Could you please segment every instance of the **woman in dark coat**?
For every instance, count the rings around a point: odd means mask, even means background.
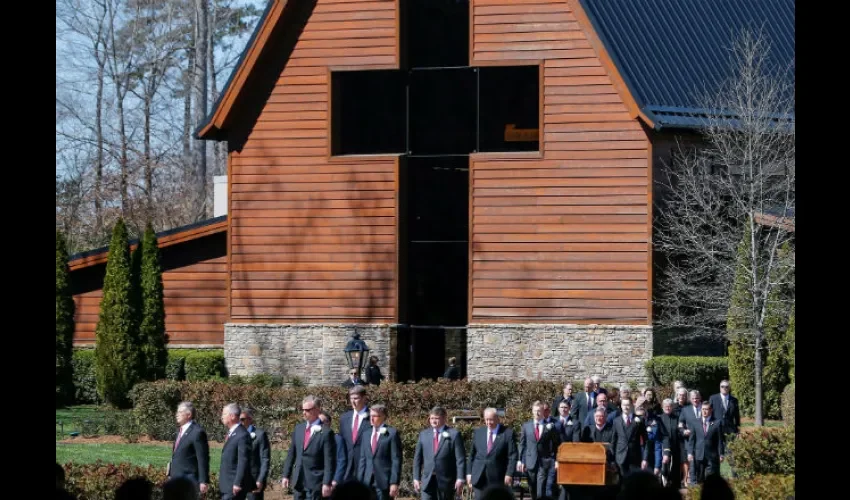
[[[378,360],[377,356],[371,356],[369,359],[369,364],[366,369],[366,380],[368,384],[379,386],[382,380],[385,378],[377,364]]]

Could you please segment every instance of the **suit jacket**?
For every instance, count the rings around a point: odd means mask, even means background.
[[[346,453],[348,458],[344,476],[344,480],[349,480],[355,478],[361,452],[361,444],[363,441],[363,437],[366,432],[371,432],[371,426],[369,418],[368,407],[363,407],[367,415],[359,421],[358,432],[358,437],[355,444],[352,434],[352,420],[354,416],[354,409],[350,410],[343,414],[340,419],[339,430],[346,447]],[[369,441],[368,435],[365,439]]]
[[[613,422],[617,416],[618,412],[610,406],[606,406],[606,422],[613,424]],[[593,412],[588,412],[582,424],[583,427],[587,427],[594,426],[595,422],[594,418],[595,408]]]
[[[209,484],[209,450],[207,434],[201,425],[192,421],[177,446],[173,451],[169,467],[169,477],[188,477],[197,483]],[[179,433],[179,429],[175,435],[175,441]]]
[[[719,463],[719,457],[725,454],[725,441],[724,437],[725,431],[723,423],[712,416],[709,420],[707,433],[703,431],[702,421],[700,420],[691,431],[687,444],[687,448],[688,454],[692,454],[697,461],[702,461]]]
[[[360,379],[359,378],[357,383],[353,382],[350,378],[347,378],[341,385],[342,387],[349,388],[353,387],[356,385],[364,385],[362,386],[368,385],[364,380]]]
[[[559,409],[560,403],[566,399],[570,405],[571,411],[575,400],[575,396],[570,396],[566,398],[562,395],[560,395],[554,399],[551,408],[554,414],[559,415]]]
[[[543,423],[542,430],[539,441],[535,437],[535,422],[532,420],[524,423],[521,428],[519,447],[519,461],[523,463],[529,470],[536,470],[540,458],[553,458],[556,454],[561,441],[558,430],[553,423],[551,429],[547,429],[548,422]]]
[[[466,473],[465,447],[463,438],[457,429],[445,426],[440,431],[439,444],[435,455],[433,448],[433,429],[429,428],[421,431],[415,449],[413,468],[413,479],[420,481],[423,490],[429,487],[432,480],[436,480],[438,490],[447,490],[453,488],[455,481],[459,480],[463,481]],[[442,432],[447,432],[449,437],[442,437]]]
[[[700,422],[702,417],[701,408],[697,408],[697,416],[695,416],[694,409],[694,405],[689,405],[682,408],[679,415],[679,422],[683,424],[685,429],[693,430],[694,426],[700,426],[699,422]]]
[[[613,428],[616,435],[615,459],[618,464],[630,464],[639,465],[642,460],[649,460],[648,447],[642,446],[641,439],[645,444],[648,440],[646,428],[647,424],[646,420],[641,416],[637,422],[635,419],[639,417],[632,415],[630,424],[627,426],[622,417],[616,418],[613,423]]]
[[[659,426],[658,431],[661,438],[663,455],[673,457],[678,462],[683,444],[681,432],[678,428],[678,417],[672,413],[669,415],[661,413],[658,417]]]
[[[261,482],[265,488],[266,483],[267,485],[270,466],[270,442],[267,433],[263,430],[252,426],[248,429],[249,433],[253,433],[252,442],[251,465],[250,470],[255,482]]]
[[[609,462],[614,462],[614,450],[616,449],[618,437],[614,430],[613,425],[606,422],[602,429],[603,430],[598,430],[595,424],[588,427],[582,427],[579,439],[579,442],[591,443],[595,442],[600,443],[607,443],[611,445],[606,448],[606,457]]]
[[[559,417],[556,421],[556,428],[559,434],[560,442],[578,442],[580,438],[580,434],[582,426],[572,420],[572,417],[569,417],[566,424],[562,424]]]
[[[375,365],[369,365],[366,369],[366,379],[370,385],[374,385],[379,386],[381,382],[385,377],[381,372],[379,366]]]
[[[575,421],[584,422],[587,414],[592,412],[596,409],[595,397],[595,393],[591,392],[590,395],[591,405],[591,409],[588,411],[588,395],[584,392],[580,392],[574,395],[573,405],[571,408],[571,415],[573,415]]]
[[[251,464],[252,443],[248,431],[241,425],[237,425],[232,434],[226,441],[222,449],[219,477],[219,488],[222,493],[232,493],[233,486],[240,486],[243,490],[250,491],[255,489],[256,485],[250,470]]]
[[[500,484],[504,482],[504,476],[514,476],[518,456],[513,431],[500,423],[497,428],[492,450],[488,453],[487,448],[487,438],[488,428],[485,426],[474,429],[472,445],[467,466],[467,474],[472,476],[472,483],[475,488],[482,488],[489,484]]]
[[[335,434],[334,436],[336,448],[336,465],[333,480],[339,484],[345,481],[345,475],[349,460],[348,459],[348,452],[347,447],[343,438],[340,434]]]
[[[737,398],[729,394],[728,407],[724,408],[722,395],[718,393],[710,397],[710,401],[713,407],[713,415],[724,424],[724,431],[728,433],[738,434],[740,426],[740,408]]]
[[[359,461],[357,479],[369,486],[373,478],[377,489],[388,490],[391,485],[398,485],[400,481],[403,456],[401,439],[396,428],[384,424],[380,427],[388,430],[385,434],[378,434],[375,452],[373,453],[371,444],[372,434],[372,426],[364,437],[368,441],[363,444]]]
[[[295,490],[300,491],[309,490],[313,491],[320,490],[322,485],[331,485],[335,469],[335,442],[333,430],[327,425],[321,427],[320,431],[312,433],[306,448],[304,450],[305,433],[308,423],[303,422],[295,426],[291,440],[291,444],[284,463],[282,477],[289,478]]]

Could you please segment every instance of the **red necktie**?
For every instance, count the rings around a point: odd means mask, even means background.
[[[378,436],[378,429],[376,429],[373,433],[371,445],[373,454],[376,452]]]
[[[494,441],[494,435],[493,431],[490,431],[487,447],[487,452],[490,453],[493,447]]]
[[[182,426],[178,436],[178,437],[175,442],[174,447],[173,449],[176,450],[177,446],[178,446],[183,434],[183,431]]]
[[[535,433],[535,438],[538,442],[540,438],[540,435],[539,424],[535,423],[535,429],[534,427]]]
[[[358,434],[359,420],[359,414],[355,412],[353,417],[354,419],[354,424],[352,432],[352,443],[356,443],[359,436]]]
[[[310,425],[311,424],[307,423],[305,430],[304,442],[303,449],[307,450],[306,449],[308,445],[311,436],[310,429]]]
[[[703,424],[704,434],[708,433],[707,432],[707,420],[704,420]]]
[[[627,416],[626,419],[626,424],[627,426],[630,425],[631,421],[629,416]]]
[[[434,429],[433,446],[433,450],[435,455],[436,454],[438,447],[439,442],[438,437],[437,431],[438,430]]]
[[[231,434],[229,432],[226,436],[224,443],[226,443],[229,438]]]

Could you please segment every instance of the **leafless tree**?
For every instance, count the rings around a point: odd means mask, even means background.
[[[657,326],[685,332],[691,338],[727,337],[730,341],[745,342],[755,347],[754,377],[756,425],[762,425],[762,378],[765,317],[773,292],[793,279],[793,259],[783,261],[780,248],[794,236],[789,230],[795,212],[795,139],[793,61],[788,61],[788,66],[771,65],[766,55],[770,53],[768,41],[760,34],[744,32],[734,42],[732,53],[734,74],[724,85],[704,98],[706,126],[701,130],[703,142],[698,148],[681,148],[659,181],[662,196],[657,196],[654,245],[663,254],[664,264],[659,273],[655,299],[658,311]],[[743,274],[747,294],[752,300],[737,306],[730,299],[736,277],[736,256],[741,240],[747,234],[750,238]],[[729,317],[744,318],[740,321],[726,323]],[[762,223],[773,215],[773,224]]]

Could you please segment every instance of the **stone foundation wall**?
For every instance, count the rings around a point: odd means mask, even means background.
[[[467,374],[470,380],[505,379],[509,380],[538,379],[563,381],[568,380],[581,380],[588,376],[599,375],[603,378],[603,385],[612,386],[622,384],[631,380],[641,383],[646,381],[644,365],[653,355],[652,326],[569,325],[539,324],[471,324],[467,331]]]
[[[395,330],[391,325],[267,324],[254,323],[250,324],[229,323],[224,326],[224,352],[227,369],[230,374],[243,376],[264,373],[283,376],[286,380],[296,377],[308,385],[334,385],[342,383],[347,377],[347,361],[343,350],[355,328],[370,349],[370,355],[378,356],[378,364],[387,379],[394,370],[394,351],[391,346],[395,341]]]

